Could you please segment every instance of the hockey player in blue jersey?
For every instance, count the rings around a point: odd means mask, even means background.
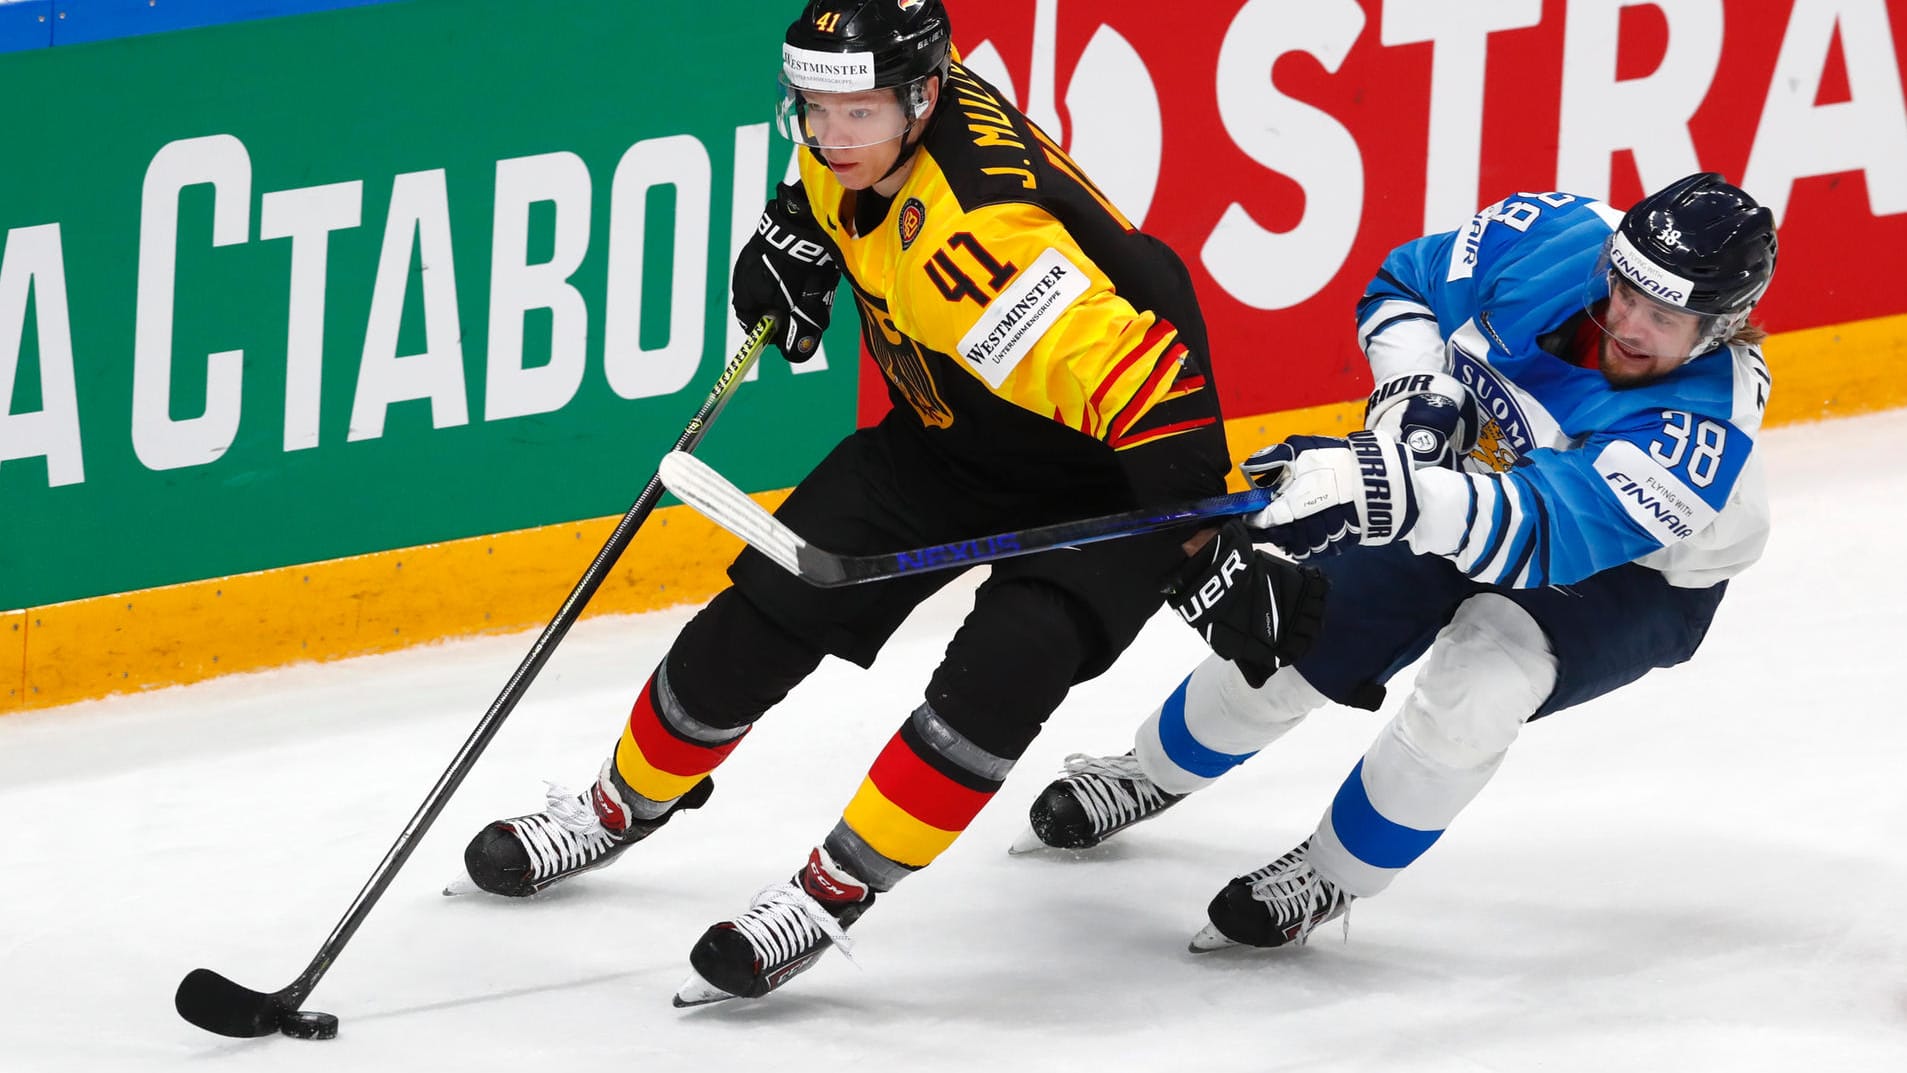
[[[1769,521],[1754,449],[1771,382],[1748,314],[1771,282],[1777,247],[1771,212],[1714,173],[1691,175],[1645,198],[1626,213],[1569,193],[1519,194],[1483,209],[1461,229],[1404,243],[1387,257],[1357,307],[1358,339],[1375,375],[1364,430],[1342,438],[1297,436],[1253,454],[1242,469],[1279,497],[1246,526],[1233,522],[1209,544],[1210,579],[1172,600],[1215,650],[1138,729],[1131,754],[1075,758],[1031,807],[1032,828],[1014,849],[1086,847],[1210,784],[1330,701],[1376,711],[1395,672],[1430,653],[1400,709],[1346,778],[1309,839],[1267,866],[1232,880],[1213,899],[1193,950],[1301,943],[1312,929],[1380,891],[1436,841],[1495,773],[1524,723],[1606,694],[1651,671],[1686,661],[1700,644],[1730,579],[1757,560]],[[1269,542],[1324,570],[1332,582],[1322,629],[1308,653],[1286,666],[1249,542]]]

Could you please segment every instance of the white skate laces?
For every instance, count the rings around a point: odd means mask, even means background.
[[[583,795],[554,783],[546,782],[547,810],[521,818],[510,823],[529,858],[532,881],[539,881],[589,864],[617,841],[602,825]]]
[[[762,889],[756,895],[750,908],[730,923],[749,940],[764,965],[779,965],[814,949],[823,940],[830,942],[852,963],[851,941],[838,921],[821,904],[792,882],[783,882]]]
[[[601,828],[601,823],[593,808],[585,803],[587,795],[553,782],[545,781],[547,811],[562,826],[575,833],[584,834]]]
[[[1064,762],[1064,776],[1095,831],[1103,832],[1132,823],[1164,807],[1169,799],[1141,770],[1137,757],[1130,753],[1106,757],[1075,753],[1067,756]]]
[[[1308,844],[1243,877],[1250,883],[1253,898],[1269,905],[1274,920],[1297,922],[1287,934],[1291,941],[1302,946],[1318,925],[1334,913],[1342,912],[1344,935],[1348,941],[1348,910],[1351,899],[1312,868],[1305,852]]]

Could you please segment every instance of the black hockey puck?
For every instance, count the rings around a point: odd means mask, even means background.
[[[294,1038],[312,1040],[328,1040],[336,1037],[340,1020],[334,1015],[322,1012],[295,1010],[286,1013],[281,1019],[280,1030],[284,1035]]]

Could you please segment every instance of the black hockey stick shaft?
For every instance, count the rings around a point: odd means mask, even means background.
[[[1252,513],[1270,504],[1274,492],[1258,488],[1170,506],[1150,507],[880,554],[844,555],[812,545],[706,464],[684,452],[664,457],[658,471],[663,481],[679,498],[786,570],[815,586],[832,587],[864,583],[937,570],[960,568],[1045,551],[1171,529],[1201,521]]]
[[[801,578],[822,587],[835,587],[889,579],[931,571],[960,568],[1062,548],[1074,548],[1093,543],[1176,528],[1194,522],[1254,513],[1271,503],[1272,493],[1262,489],[1250,490],[1167,507],[1144,509],[998,533],[973,539],[873,555],[840,555],[807,544],[797,552]]]
[[[232,1037],[263,1036],[280,1030],[321,980],[533,682],[656,505],[664,490],[659,474],[652,477],[445,770],[302,974],[281,990],[268,994],[247,989],[206,968],[195,969],[183,979],[175,995],[175,1008],[184,1019],[208,1031]],[[739,351],[730,357],[709,395],[683,431],[673,451],[692,452],[762,350],[772,330],[775,318],[760,320]]]

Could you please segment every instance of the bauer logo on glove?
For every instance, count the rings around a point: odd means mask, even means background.
[[[1221,561],[1200,567],[1206,573],[1202,581],[1194,588],[1174,599],[1176,610],[1187,624],[1198,628],[1203,617],[1218,606],[1219,602],[1234,587],[1236,576],[1245,574],[1248,568],[1239,548],[1232,546],[1223,546],[1224,557]]]
[[[818,267],[824,267],[832,264],[832,258],[826,246],[813,240],[801,237],[789,229],[779,226],[765,212],[757,223],[757,233],[769,247],[779,251],[795,261]]]
[[[813,356],[828,325],[840,271],[800,184],[784,184],[766,205],[751,238],[736,261],[731,280],[732,304],[739,322],[751,327],[764,316],[775,316],[778,327],[772,340],[790,362],[802,362]]]
[[[1252,687],[1260,686],[1279,667],[1304,656],[1320,632],[1329,582],[1320,571],[1278,559],[1254,548],[1251,536],[1243,522],[1234,519],[1220,528],[1204,546],[1190,556],[1166,589],[1167,598],[1182,619],[1203,637],[1216,654],[1235,663]]]

